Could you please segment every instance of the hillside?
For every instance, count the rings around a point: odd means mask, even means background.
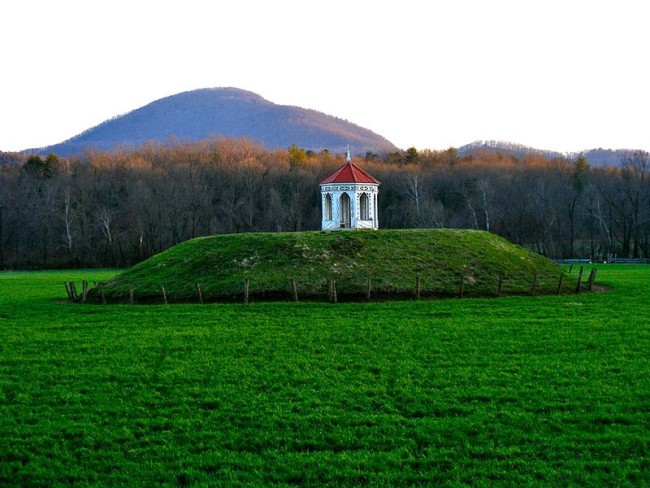
[[[7,165],[21,165],[26,161],[27,157],[25,154],[14,152],[8,152],[0,151],[0,166]]]
[[[301,298],[322,298],[328,296],[330,280],[335,280],[340,299],[365,297],[367,278],[371,278],[373,297],[413,297],[416,277],[420,275],[422,296],[456,296],[460,287],[460,276],[464,277],[466,293],[471,296],[494,296],[500,276],[504,278],[503,293],[528,293],[533,275],[539,275],[539,292],[554,293],[561,270],[555,263],[535,253],[513,245],[496,235],[480,231],[439,229],[336,232],[258,233],[219,235],[191,240],[173,247],[135,266],[103,286],[106,298],[123,301],[132,286],[137,301],[161,301],[161,284],[172,301],[196,300],[196,283],[200,284],[205,300],[240,300],[244,280],[250,280],[250,292],[255,299],[288,299],[291,291],[290,280],[294,279]],[[98,300],[98,291],[94,289],[94,299]]]
[[[519,144],[501,141],[476,141],[458,148],[459,156],[467,156],[482,151],[488,151],[495,152],[520,158],[536,155],[551,159],[556,158],[566,158],[573,159],[577,158],[579,154],[583,154],[591,166],[603,167],[618,166],[625,157],[638,150],[636,149],[605,149],[601,148],[585,150],[580,153],[563,153],[556,151],[539,149]]]
[[[275,104],[254,93],[234,88],[211,88],[185,92],[157,100],[141,108],[106,121],[64,142],[37,150],[42,153],[52,152],[64,156],[81,152],[86,148],[110,150],[120,146],[139,146],[148,141],[167,142],[171,140],[197,141],[215,135],[227,137],[248,138],[269,148],[286,148],[294,144],[305,149],[317,151],[325,149],[335,152],[344,152],[349,144],[354,153],[391,151],[397,149],[392,143],[367,129],[360,127],[345,120],[309,109]]]

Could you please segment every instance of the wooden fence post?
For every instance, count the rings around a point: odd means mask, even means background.
[[[329,284],[330,296],[330,302],[335,303],[337,303],[337,298],[336,285],[335,280],[330,280]]]
[[[100,282],[98,286],[99,286],[99,289],[102,302],[103,305],[106,305],[106,298],[104,292],[103,285],[104,284]]]
[[[244,304],[248,304],[249,302],[249,279],[246,279],[244,282]]]
[[[502,292],[503,281],[503,277],[504,276],[500,275],[499,276],[497,287],[497,292],[496,296],[499,297],[501,296]]]
[[[370,301],[371,297],[372,283],[371,277],[369,276],[367,277],[366,290],[366,300],[369,301]]]
[[[461,274],[460,278],[459,295],[458,293],[459,298],[463,298],[464,296],[464,287],[465,285],[464,280],[464,276],[462,275]]]
[[[421,289],[420,275],[416,276],[416,281],[415,292],[416,300],[420,301]]]
[[[592,268],[592,269],[589,276],[587,284],[587,288],[590,292],[592,290],[595,278],[596,272],[597,271],[596,268]]]
[[[578,273],[576,289],[576,293],[580,293],[581,285],[582,278],[584,269],[583,268],[582,266],[581,266]]]
[[[72,303],[74,301],[72,298],[72,291],[70,290],[70,286],[67,281],[62,282],[65,286],[65,292],[66,292],[68,296],[68,301],[69,299]]]
[[[88,289],[88,282],[85,280],[83,280],[82,283],[82,303],[85,303],[87,299]]]
[[[167,306],[168,302],[166,291],[164,285],[161,285],[161,289],[164,302],[165,306],[166,304]]]
[[[537,273],[534,273],[533,275],[530,292],[531,296],[533,296],[535,295],[537,280]]]
[[[204,304],[203,296],[201,290],[200,284],[198,283],[195,284],[200,304]]]
[[[591,280],[591,286],[593,289],[594,284],[596,281],[596,274],[598,271],[595,267],[594,269],[594,276]]]
[[[133,305],[134,303],[134,287],[131,285],[129,285],[129,305]]]
[[[562,289],[563,279],[564,274],[565,273],[561,272],[558,281],[557,290],[556,292],[558,295],[561,294]]]
[[[72,295],[73,301],[77,301],[78,300],[78,296],[76,288],[76,284],[73,280],[71,283],[70,281],[70,287]]]
[[[293,301],[296,302],[298,302],[298,295],[296,281],[295,279],[291,279],[291,284]]]

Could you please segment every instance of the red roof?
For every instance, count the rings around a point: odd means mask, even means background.
[[[346,163],[329,176],[321,181],[321,185],[325,184],[342,183],[356,183],[375,184],[379,186],[380,182],[365,171],[350,162],[346,162]]]

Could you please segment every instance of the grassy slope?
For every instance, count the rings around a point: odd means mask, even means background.
[[[0,485],[41,486],[71,485],[168,486],[288,485],[385,485],[630,486],[650,485],[648,402],[650,398],[650,295],[646,292],[650,267],[600,266],[599,283],[613,286],[611,293],[473,300],[331,304],[315,303],[273,303],[153,306],[145,307],[78,305],[66,303],[63,280],[108,279],[107,272],[0,273]]]
[[[106,288],[107,296],[126,296],[131,284],[139,297],[160,296],[160,286],[164,285],[168,294],[177,300],[196,296],[195,283],[200,283],[205,297],[226,297],[241,293],[243,280],[249,279],[252,293],[264,292],[286,297],[290,288],[290,280],[295,279],[301,296],[327,293],[329,280],[335,280],[340,294],[351,293],[362,294],[370,275],[374,293],[412,295],[416,276],[421,276],[423,294],[446,296],[455,295],[459,289],[459,276],[465,276],[468,294],[495,294],[499,275],[509,277],[504,290],[521,292],[529,290],[533,274],[537,273],[547,281],[540,280],[540,287],[549,292],[555,289],[560,270],[554,263],[534,253],[516,246],[497,236],[486,232],[442,229],[427,230],[387,230],[360,232],[325,232],[269,233],[222,235],[196,239],[178,245],[136,266],[113,280]]]

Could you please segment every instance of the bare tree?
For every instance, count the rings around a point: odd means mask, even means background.
[[[103,208],[98,210],[98,217],[102,233],[106,240],[105,255],[107,255],[109,259],[109,264],[114,265],[116,264],[114,243],[114,238],[112,228],[114,217],[113,212],[106,208]]]
[[[636,151],[631,154],[626,155],[621,162],[621,174],[623,182],[623,190],[626,198],[629,204],[631,232],[633,237],[633,247],[631,252],[634,257],[638,256],[640,248],[648,256],[648,228],[650,213],[650,209],[648,206],[650,199],[650,194],[647,183],[648,177],[648,153],[643,151]]]
[[[66,188],[64,195],[64,210],[63,214],[64,226],[63,247],[67,250],[69,256],[73,255],[72,254],[73,246],[74,242],[73,235],[73,213],[72,209],[71,200],[70,189]]]

